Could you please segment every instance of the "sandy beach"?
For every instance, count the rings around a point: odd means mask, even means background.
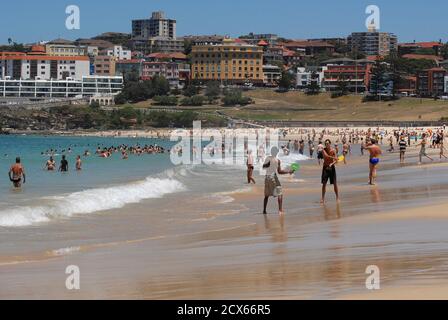
[[[407,163],[400,166],[397,153],[385,152],[379,169],[377,186],[368,186],[368,157],[359,155],[359,145],[353,145],[353,154],[348,157],[348,165],[337,165],[342,203],[337,204],[329,186],[327,205],[320,205],[320,168],[315,159],[304,162],[297,175],[281,177],[285,195],[285,216],[278,216],[275,200],[270,201],[267,215],[262,215],[263,177],[255,175],[257,185],[246,186],[244,170],[234,169],[226,179],[235,186],[228,190],[213,189],[223,177],[219,169],[209,171],[205,177],[193,170],[188,179],[194,183],[210,185],[210,193],[199,195],[191,192],[169,194],[162,198],[132,204],[98,214],[41,226],[38,232],[27,233],[27,228],[6,229],[1,241],[16,237],[14,248],[5,247],[0,256],[0,299],[304,299],[448,299],[448,291],[448,240],[446,233],[448,226],[448,162],[417,164],[417,147],[409,147]],[[81,289],[72,291],[65,289],[66,269],[70,265],[79,266],[81,274]],[[366,267],[376,265],[381,271],[381,290],[366,290]],[[129,136],[146,134],[142,132],[125,132]],[[438,151],[429,149],[430,154],[436,156]]]

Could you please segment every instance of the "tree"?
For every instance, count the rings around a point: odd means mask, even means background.
[[[170,85],[168,81],[165,77],[155,75],[151,80],[152,94],[155,95],[163,96],[164,95],[168,95],[170,92]]]
[[[186,56],[190,55],[191,51],[192,51],[193,41],[191,40],[185,39],[184,42],[184,52]]]
[[[213,103],[213,101],[217,98],[218,98],[221,93],[221,91],[219,83],[215,81],[207,83],[207,87],[205,93],[206,96],[208,97],[209,103]]]
[[[332,94],[332,98],[335,98],[347,95],[349,91],[348,82],[347,80],[341,77],[340,77],[337,82],[336,91]]]
[[[288,72],[284,71],[282,71],[282,73],[281,78],[279,82],[279,86],[280,90],[285,91],[289,91],[289,90],[293,85],[294,78],[293,75]]]
[[[309,85],[306,88],[306,94],[309,95],[318,95],[320,92],[320,86],[318,82],[318,74],[317,76],[316,72],[313,72],[311,76],[311,80]]]
[[[388,72],[388,68],[385,62],[379,57],[378,56],[372,69],[371,76],[371,86],[370,91],[375,97],[379,97],[387,88],[388,83],[390,82],[390,78]]]
[[[92,101],[89,106],[91,109],[96,110],[100,109],[100,103],[97,101]]]
[[[191,97],[195,95],[199,94],[199,87],[196,87],[198,86],[192,84],[188,84],[183,90],[183,95],[187,97]]]

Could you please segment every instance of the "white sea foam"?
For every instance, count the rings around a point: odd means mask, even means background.
[[[56,256],[63,256],[72,254],[80,251],[81,249],[81,247],[77,246],[79,247],[73,247],[63,248],[51,251],[51,255]]]
[[[47,197],[44,205],[16,207],[4,210],[0,210],[0,226],[7,227],[15,227],[28,226],[51,221],[55,219],[72,217],[74,215],[88,214],[113,209],[121,208],[128,204],[138,203],[146,199],[160,198],[167,194],[178,192],[185,190],[184,184],[175,179],[148,178],[142,181],[113,187],[91,189],[60,196]]]

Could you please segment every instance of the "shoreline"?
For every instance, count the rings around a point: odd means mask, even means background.
[[[417,281],[430,288],[436,288],[443,298],[444,286],[432,283],[448,274],[448,253],[445,234],[448,223],[446,194],[448,190],[447,161],[415,166],[416,148],[408,148],[409,162],[406,166],[399,166],[397,153],[385,153],[379,169],[379,184],[375,188],[367,185],[368,156],[360,156],[358,145],[353,145],[354,153],[349,156],[347,165],[339,164],[337,169],[342,202],[337,205],[330,187],[326,205],[320,205],[320,168],[315,159],[304,161],[297,176],[283,176],[285,217],[277,215],[277,201],[270,199],[267,215],[262,215],[263,177],[256,175],[257,185],[245,185],[244,169],[207,167],[183,178],[192,185],[200,186],[205,181],[218,181],[198,190],[189,190],[184,194],[168,194],[162,198],[145,200],[122,207],[84,216],[77,216],[38,226],[15,229],[16,241],[8,244],[8,233],[1,235],[7,249],[0,253],[0,298],[81,299],[254,299],[365,299],[386,298],[390,291],[394,298],[413,298],[393,288],[412,287]],[[68,292],[63,286],[66,265],[79,265],[83,274],[80,292]],[[365,288],[365,268],[370,265],[378,265],[382,273],[382,291],[371,295]],[[222,192],[224,180],[230,191]],[[126,131],[130,135],[142,132]]]

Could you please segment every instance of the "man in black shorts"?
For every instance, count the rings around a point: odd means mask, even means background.
[[[323,204],[325,203],[326,187],[329,179],[330,180],[330,184],[334,186],[334,190],[336,197],[337,202],[339,202],[339,195],[337,182],[337,178],[335,166],[338,161],[337,157],[336,152],[331,146],[331,141],[326,139],[325,143],[325,147],[323,151],[324,162],[323,167],[322,176],[321,181],[322,179],[322,198],[321,203]]]

